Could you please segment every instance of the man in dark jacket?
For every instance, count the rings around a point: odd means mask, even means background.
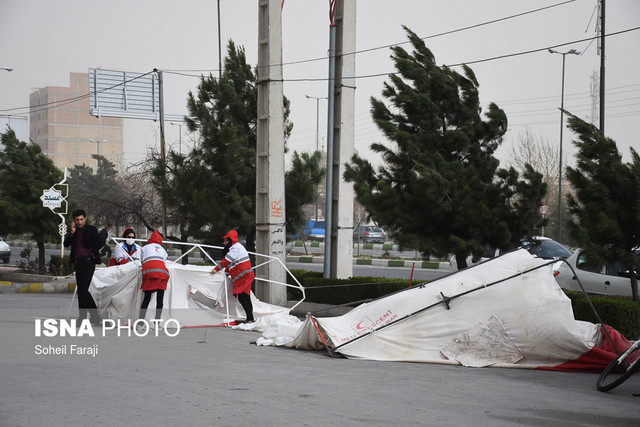
[[[71,246],[70,260],[75,266],[77,292],[78,296],[79,317],[78,320],[81,321],[86,318],[90,309],[91,311],[91,322],[94,324],[99,324],[101,320],[97,314],[95,301],[89,291],[89,287],[95,269],[95,265],[100,263],[100,249],[105,245],[105,241],[99,234],[98,229],[94,226],[86,224],[86,212],[83,210],[75,210],[73,214],[74,221],[71,223],[70,234],[65,237],[64,242],[65,247]]]

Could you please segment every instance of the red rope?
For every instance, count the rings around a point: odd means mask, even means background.
[[[318,334],[321,338],[326,348],[327,346],[327,344],[319,329],[319,328],[313,316],[309,316],[315,327],[318,333]]]

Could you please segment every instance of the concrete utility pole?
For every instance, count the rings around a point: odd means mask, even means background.
[[[163,171],[162,184],[163,192],[166,186],[166,164],[165,141],[164,114],[163,84],[163,75],[162,71],[155,69],[158,75],[159,99],[159,114],[160,134],[161,162]],[[162,219],[163,237],[167,236],[167,212],[166,203],[163,196],[162,199]]]
[[[353,276],[353,213],[354,193],[352,184],[344,182],[345,163],[350,161],[354,151],[354,138],[355,68],[356,30],[356,1],[336,0],[335,5],[335,66],[333,120],[333,127],[327,130],[332,134],[332,158],[328,157],[327,164],[327,179],[331,173],[331,192],[327,187],[327,204],[332,203],[331,210],[327,209],[327,217],[331,212],[331,238],[325,245],[330,245],[329,276],[333,278],[347,278]],[[329,187],[329,178],[326,185]],[[330,234],[326,233],[325,239]]]
[[[256,172],[256,252],[279,258],[283,264],[286,260],[285,247],[285,238],[284,149],[283,108],[281,5],[281,0],[259,0],[259,17],[257,86],[258,92]],[[257,281],[256,296],[261,300],[273,304],[283,305],[286,301],[286,287],[273,284],[264,280],[286,283],[286,272],[281,265],[273,262],[256,269],[257,277],[263,280]]]
[[[600,0],[601,5],[600,6],[600,47],[599,51],[600,55],[600,105],[599,128],[600,132],[604,135],[605,129],[605,58],[605,0]]]

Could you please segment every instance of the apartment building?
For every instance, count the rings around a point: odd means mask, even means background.
[[[116,170],[121,171],[123,166],[123,118],[94,117],[89,114],[89,79],[87,73],[70,73],[70,87],[46,86],[30,94],[30,121],[29,131],[31,139],[42,147],[43,152],[50,158],[59,169],[70,168],[76,165],[85,165],[97,170],[97,161],[90,156],[97,154],[102,155],[116,165]]]

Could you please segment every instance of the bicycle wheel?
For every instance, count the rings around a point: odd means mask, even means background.
[[[598,390],[604,392],[611,390],[621,384],[633,374],[640,366],[640,346],[634,346],[636,347],[623,358],[619,357],[610,363],[601,374],[598,379],[596,385]]]

